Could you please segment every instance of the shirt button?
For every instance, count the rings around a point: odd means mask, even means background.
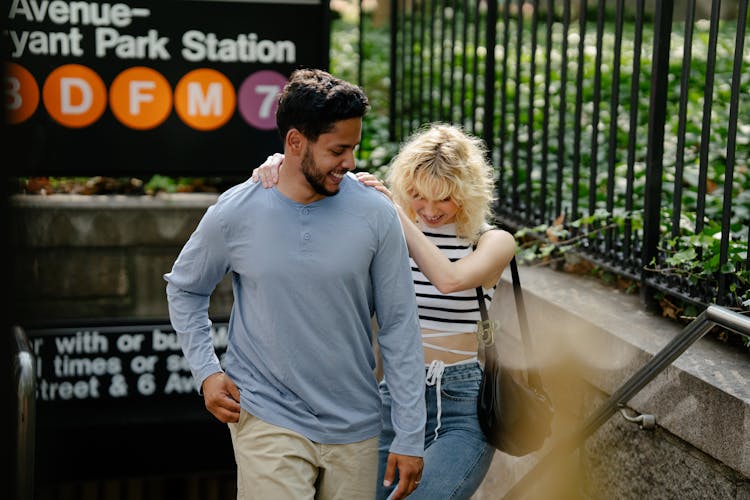
[[[306,208],[302,210],[303,215],[308,215],[309,213],[309,209]]]
[[[305,233],[304,235],[304,239],[306,240],[310,240],[311,239],[311,235],[309,233]]]

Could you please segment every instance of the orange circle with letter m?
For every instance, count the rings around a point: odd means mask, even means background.
[[[218,71],[207,68],[201,68],[192,71],[183,76],[175,87],[175,110],[184,123],[197,130],[213,130],[222,126],[230,119],[235,110],[236,94],[234,87],[227,77]]]

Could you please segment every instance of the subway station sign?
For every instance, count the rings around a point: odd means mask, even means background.
[[[299,67],[328,68],[329,30],[328,0],[127,0],[123,1],[9,0],[3,29],[5,116],[11,161],[8,166],[11,175],[129,175],[154,173],[184,175],[244,175],[281,146],[275,130],[276,97],[292,71]]]

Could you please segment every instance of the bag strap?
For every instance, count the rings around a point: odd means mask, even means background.
[[[529,385],[541,392],[544,392],[540,374],[538,369],[535,364],[532,341],[529,330],[528,321],[526,314],[516,257],[514,256],[510,263],[513,289],[518,319],[526,358],[530,361],[526,370]],[[483,321],[488,321],[488,314],[485,303],[483,290],[480,285],[476,289],[481,317]]]

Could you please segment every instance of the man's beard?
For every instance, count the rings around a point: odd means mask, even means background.
[[[316,193],[325,196],[335,196],[339,191],[338,186],[334,192],[325,188],[326,175],[323,174],[318,170],[311,153],[309,146],[307,146],[301,162],[302,171],[306,179]]]

